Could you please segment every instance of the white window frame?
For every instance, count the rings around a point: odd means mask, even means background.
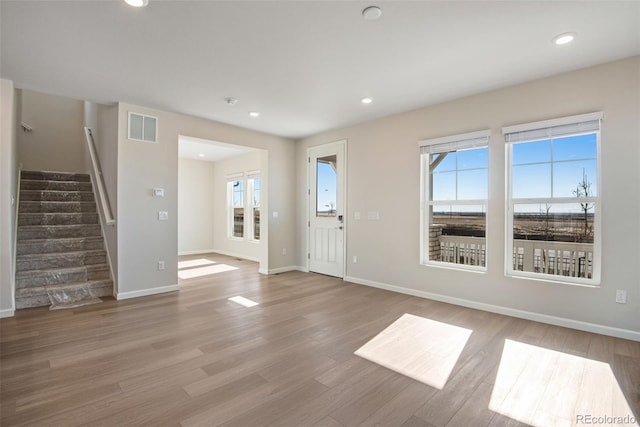
[[[420,198],[421,202],[420,223],[420,265],[448,268],[453,269],[480,272],[487,272],[488,258],[488,219],[489,212],[488,199],[489,185],[487,181],[487,199],[432,201],[430,191],[430,155],[436,153],[450,152],[483,147],[488,147],[490,130],[479,131],[425,140],[418,142],[421,152],[421,175]],[[485,265],[481,266],[429,260],[429,223],[428,214],[431,206],[444,204],[451,205],[485,205]]]
[[[602,112],[598,112],[505,127],[501,130],[505,138],[506,160],[505,164],[507,188],[506,213],[505,275],[510,277],[531,279],[541,281],[595,287],[600,285],[601,273],[601,235],[602,209],[601,128]],[[594,219],[593,223],[594,231],[592,274],[592,278],[583,278],[537,272],[522,271],[514,269],[513,265],[514,239],[514,225],[513,220],[515,204],[559,204],[594,203]],[[592,197],[523,198],[513,199],[513,181],[512,177],[513,147],[515,143],[523,143],[590,134],[596,134],[596,181],[597,195]],[[597,130],[592,128],[597,120]]]
[[[247,225],[246,216],[246,191],[245,178],[243,173],[237,173],[239,174],[227,175],[227,237],[231,240],[245,240]],[[243,233],[242,237],[234,236],[234,209],[237,207],[242,207],[244,211],[243,218]],[[239,181],[243,183],[243,197],[242,206],[238,206],[234,205],[234,187],[233,182]]]
[[[260,242],[260,238],[256,239],[255,236],[255,220],[254,211],[256,208],[260,212],[260,216],[262,216],[261,208],[262,192],[262,183],[260,173],[259,171],[252,171],[247,173],[247,192],[246,205],[250,213],[250,218],[248,222],[248,227],[250,231],[249,240],[256,242]],[[255,181],[257,178],[260,182],[260,202],[256,204],[255,199]],[[246,217],[246,213],[247,209],[245,209],[245,219]]]

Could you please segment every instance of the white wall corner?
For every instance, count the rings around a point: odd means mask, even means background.
[[[482,303],[464,299],[437,294],[388,284],[350,276],[346,276],[344,280],[353,283],[377,288],[438,301],[485,311],[519,318],[584,331],[620,338],[627,339],[640,342],[640,331],[636,331],[618,328],[548,315],[526,311],[500,306]]]

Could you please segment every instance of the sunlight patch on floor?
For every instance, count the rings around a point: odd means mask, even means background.
[[[202,258],[198,258],[200,259],[187,260],[178,262],[178,269],[182,269],[202,266],[215,264],[216,262],[214,261]]]
[[[257,305],[259,305],[259,303],[244,297],[240,296],[235,296],[228,299],[228,300],[236,303],[241,305],[245,307],[253,307]]]
[[[505,340],[502,356],[490,401],[489,409],[516,420],[534,426],[546,427],[553,426],[576,426],[590,424],[639,426],[627,402],[609,365],[606,363],[510,340]]]
[[[359,356],[431,386],[442,390],[447,381],[473,330],[470,330],[406,313],[354,353]]]
[[[188,279],[210,275],[216,274],[229,271],[238,270],[238,268],[224,264],[218,264],[199,268],[195,268],[184,270],[178,271],[178,277],[181,279]]]

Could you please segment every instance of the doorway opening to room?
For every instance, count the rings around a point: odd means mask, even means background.
[[[207,278],[226,272],[254,266],[261,272],[267,271],[268,255],[268,227],[267,206],[268,154],[266,150],[180,135],[179,140],[178,171],[178,276],[180,280]]]
[[[345,276],[346,241],[345,237],[347,212],[346,205],[346,140],[308,148],[308,265],[309,271],[342,278]]]

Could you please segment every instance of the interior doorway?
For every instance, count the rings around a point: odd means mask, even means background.
[[[266,150],[180,135],[179,140],[178,179],[178,256],[215,253],[256,262],[260,271],[266,271],[268,264],[268,217],[260,212],[268,212],[268,154]]]

